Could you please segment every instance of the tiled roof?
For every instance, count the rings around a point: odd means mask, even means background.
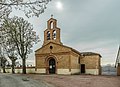
[[[98,56],[102,57],[100,54],[92,52],[81,52],[81,55],[86,56],[96,55],[100,55]]]

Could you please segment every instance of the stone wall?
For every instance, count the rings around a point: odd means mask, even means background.
[[[81,56],[74,52],[71,52],[71,68],[74,69],[79,68],[79,63],[80,65],[79,60],[79,56]]]
[[[120,76],[120,66],[117,66],[117,75]]]
[[[36,73],[35,68],[36,67],[30,67],[26,69],[26,72],[29,73]],[[22,68],[20,66],[19,68],[15,68],[15,73],[22,73]],[[6,73],[12,73],[12,69],[10,68],[6,68],[5,71],[6,69]],[[2,70],[1,68],[1,72],[4,72]]]
[[[85,68],[86,74],[93,74],[94,73],[100,75],[98,74],[102,74],[99,72],[101,72],[100,59],[99,55],[92,55],[90,56],[85,56],[81,58],[80,62],[81,64],[85,64]]]

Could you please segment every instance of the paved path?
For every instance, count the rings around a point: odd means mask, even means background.
[[[52,87],[52,86],[42,81],[39,81],[39,82],[35,80],[33,80],[29,78],[26,76],[22,76],[14,74],[15,75],[11,74],[4,74],[0,73],[0,87]]]

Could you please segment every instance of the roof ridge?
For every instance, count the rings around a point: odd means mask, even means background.
[[[93,52],[81,52],[81,54],[85,55],[83,56],[95,55],[100,55],[98,56],[102,57],[99,53]]]

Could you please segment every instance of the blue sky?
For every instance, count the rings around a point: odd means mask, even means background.
[[[33,51],[34,51],[42,46],[43,41],[44,37],[44,31],[47,27],[47,21],[50,17],[51,14],[53,14],[55,19],[57,19],[58,23],[58,27],[61,28],[61,40],[63,44],[71,47],[81,52],[96,52],[101,54],[102,56],[102,65],[109,64],[114,64],[115,62],[116,57],[119,44],[120,44],[120,4],[119,6],[120,0],[52,0],[47,6],[47,8],[43,14],[41,14],[39,18],[34,17],[29,19],[24,16],[22,12],[13,12],[12,16],[16,15],[24,17],[27,21],[28,19],[30,23],[33,24],[35,30],[40,37],[41,40],[42,41],[33,47]],[[34,53],[33,53],[31,54],[30,54],[29,62],[34,60]],[[62,8],[58,8],[55,4],[59,2],[62,4]]]

